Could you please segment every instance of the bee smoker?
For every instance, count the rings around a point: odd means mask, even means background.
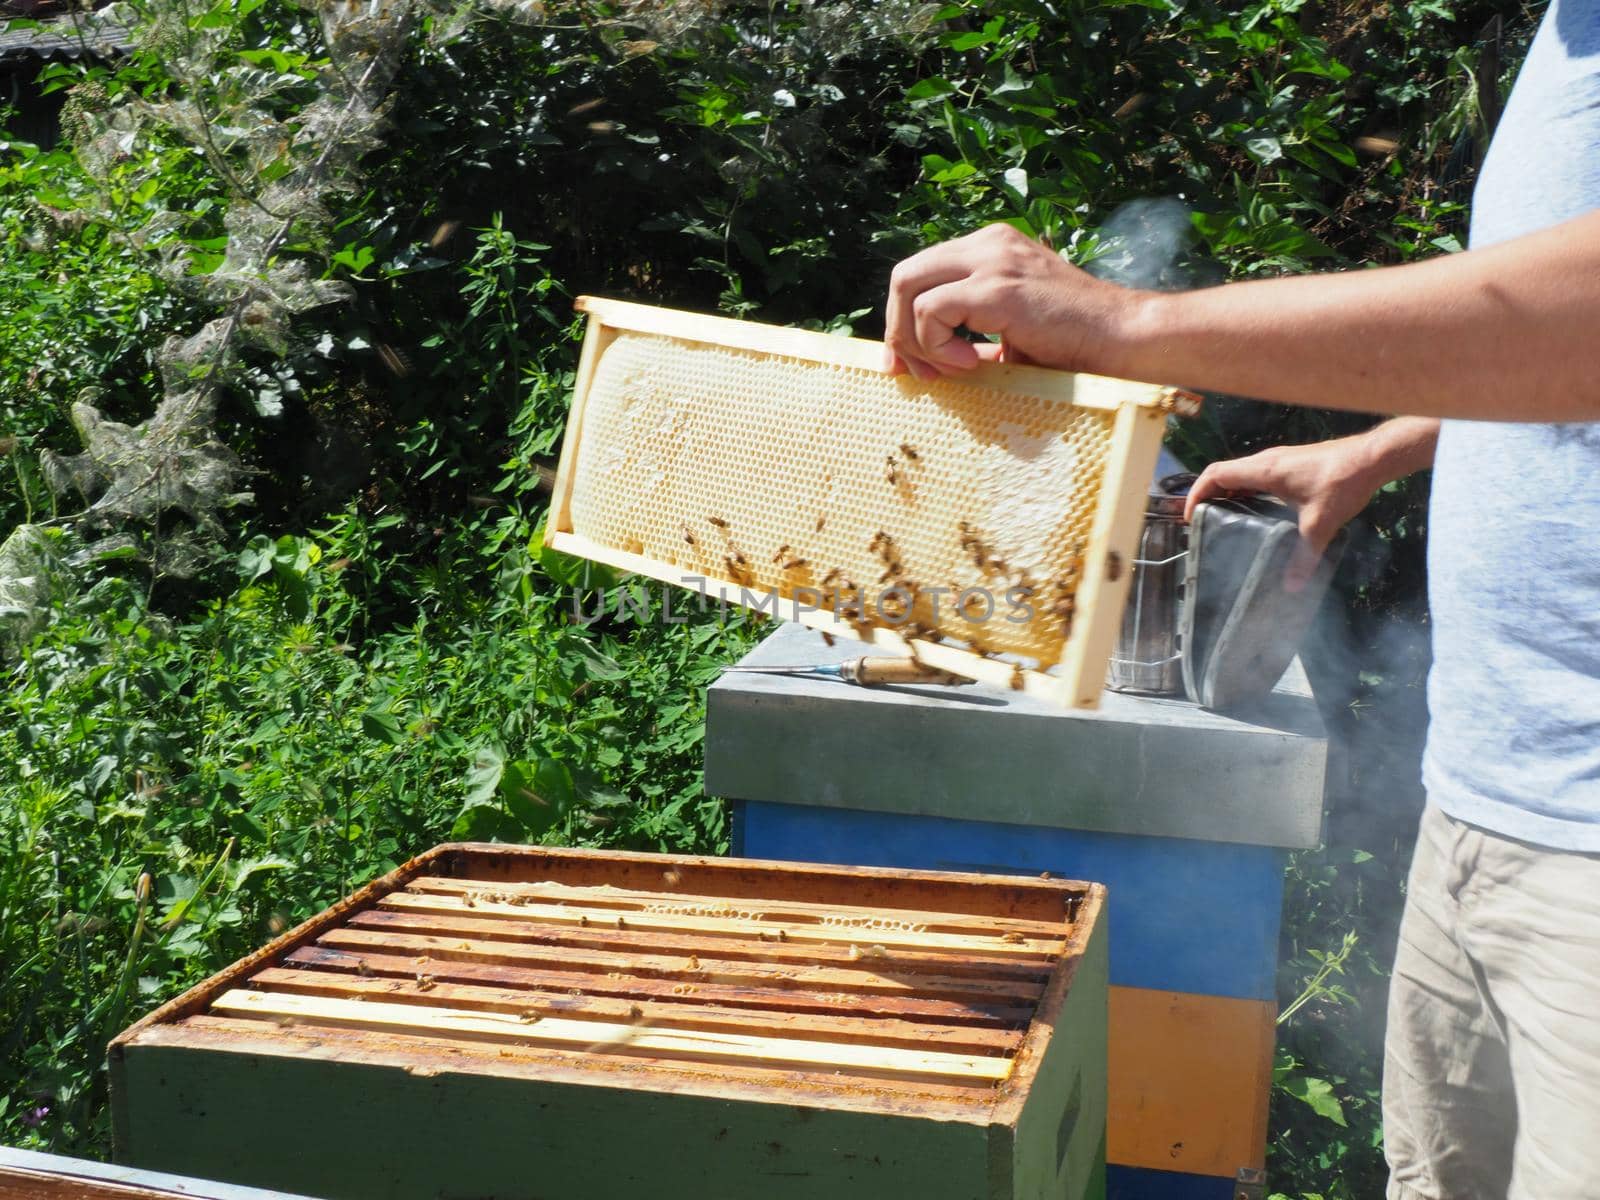
[[[1211,501],[1198,505],[1191,525],[1183,523],[1183,509],[1194,474],[1167,474],[1152,485],[1127,605],[1108,669],[1107,687],[1115,691],[1157,696],[1183,696],[1209,710],[1236,706],[1267,694],[1289,665],[1316,611],[1344,547],[1345,535],[1341,530],[1301,592],[1286,591],[1285,572],[1301,538],[1291,508],[1266,496]]]
[[[1187,532],[1182,518],[1188,489],[1195,476],[1175,473],[1156,482],[1149,491],[1146,513],[1119,635],[1109,660],[1107,686],[1115,691],[1149,695],[1179,695],[1183,690],[1182,656],[1179,644],[1179,617],[1187,552]]]

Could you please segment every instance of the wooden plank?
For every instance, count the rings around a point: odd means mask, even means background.
[[[923,1077],[1000,1081],[1011,1075],[1010,1059],[835,1042],[822,1042],[727,1033],[711,1034],[624,1023],[537,1017],[528,1019],[502,1013],[434,1008],[380,1001],[357,1001],[234,989],[217,998],[212,1007],[223,1014],[265,1016],[367,1029],[386,1028],[427,1036],[584,1048],[588,1053],[645,1055],[661,1059],[681,1058],[712,1062],[744,1061],[770,1065],[794,1065]]]
[[[716,957],[773,963],[844,966],[859,962],[863,951],[859,945],[854,958],[849,947],[669,934],[600,926],[551,926],[499,916],[483,916],[454,912],[441,913],[382,907],[353,915],[347,927],[470,939],[500,940],[550,946],[570,946],[612,951],[677,954],[686,957]],[[893,956],[895,971],[1012,980],[1042,986],[1052,964],[1010,961],[974,956],[954,956],[897,951]]]
[[[1276,1016],[1276,1002],[1119,987],[1109,988],[1110,1116],[1108,1122],[1108,1159],[1118,1164],[1232,1179],[1240,1167],[1261,1167],[1266,1140]]]
[[[842,1076],[832,1072],[796,1067],[779,1069],[736,1063],[705,1063],[687,1060],[669,1063],[633,1056],[592,1056],[575,1049],[478,1041],[450,1041],[405,1033],[310,1024],[284,1025],[254,1017],[194,1016],[153,1036],[150,1044],[319,1060],[341,1068],[375,1064],[396,1066],[421,1077],[436,1077],[447,1072],[481,1073],[526,1082],[647,1089],[659,1097],[694,1094],[755,1103],[811,1104],[827,1110],[901,1112],[912,1103],[931,1120],[964,1121],[986,1112],[994,1100],[996,1086],[990,1081],[963,1082],[899,1077]]]
[[[595,368],[600,356],[615,337],[614,331],[604,328],[599,320],[591,317],[587,327],[575,379],[573,399],[568,415],[549,512],[546,522],[546,545],[550,544],[550,537],[554,532],[571,530],[570,510],[572,493],[576,478],[576,455],[582,439],[583,414]]]
[[[0,1200],[170,1200],[180,1194],[169,1191],[156,1191],[143,1187],[43,1174],[38,1172],[0,1168]]]
[[[476,960],[464,955],[450,957],[386,954],[377,949],[352,951],[312,945],[295,950],[283,960],[292,967],[411,979],[423,971],[437,980],[519,988],[528,992],[648,1000],[811,1014],[848,1013],[855,1017],[896,1019],[1003,1028],[1023,1026],[1033,1014],[1031,1006],[969,1002],[911,996],[896,996],[734,986],[700,983],[686,990],[673,980],[536,969]]]
[[[1114,420],[1112,440],[1084,556],[1083,575],[1075,596],[1077,607],[1063,659],[1061,681],[1065,703],[1090,708],[1097,707],[1104,686],[1107,661],[1118,632],[1133,571],[1133,558],[1145,517],[1145,497],[1160,449],[1164,415],[1159,409],[1128,407],[1120,408]]]
[[[591,296],[579,296],[573,306],[607,327],[880,373],[882,369],[883,343]],[[1126,404],[1153,406],[1160,402],[1162,391],[1158,386],[1020,364],[986,364],[963,374],[953,385],[992,389],[1032,396],[1054,403],[1099,409],[1115,409]],[[929,391],[930,384],[902,375],[901,386],[908,390]]]
[[[477,914],[562,925],[606,924],[614,928],[697,934],[718,938],[758,939],[764,934],[777,940],[829,945],[873,945],[892,951],[899,949],[955,954],[974,953],[1044,962],[1062,949],[1062,941],[1035,941],[1014,933],[1015,943],[1000,936],[982,937],[963,934],[923,932],[913,929],[832,927],[823,920],[815,924],[709,915],[702,916],[637,909],[623,911],[565,903],[502,902],[473,898],[488,894],[488,888],[456,894],[397,892],[381,899],[380,907],[422,911]],[[706,911],[713,906],[684,897],[675,906]],[[740,909],[738,913],[754,913],[753,909]]]
[[[679,891],[627,889],[610,885],[573,886],[554,880],[504,883],[447,876],[421,876],[412,880],[406,890],[454,893],[498,892],[505,896],[524,896],[544,902],[575,902],[589,906],[638,910],[654,905],[696,904],[708,907],[723,905],[746,911],[760,911],[764,920],[780,916],[795,921],[816,922],[826,917],[890,920],[937,931],[999,936],[1012,932],[1058,944],[1069,932],[1065,914],[1059,920],[1043,921],[925,910],[887,910],[880,906],[808,903],[774,898],[755,903]]]
[[[552,949],[512,943],[449,939],[423,935],[398,935],[350,928],[330,930],[317,940],[320,945],[344,949],[468,959],[623,977],[666,979],[682,986],[686,995],[705,984],[756,986],[782,991],[793,989],[833,992],[843,995],[879,994],[948,999],[1018,1006],[1036,1002],[1040,989],[1019,983],[939,976],[895,977],[892,958],[864,958],[860,969],[821,967],[808,968],[717,959],[686,959],[679,957]]]
[[[610,885],[643,890],[658,889],[671,877],[673,891],[733,899],[785,899],[818,904],[853,904],[894,910],[934,910],[1048,921],[1071,920],[1090,885],[1071,879],[1009,874],[879,868],[796,861],[729,858],[486,843],[454,843],[436,848],[436,868],[426,872],[410,871],[406,881],[420,874],[453,876],[483,882],[523,882],[551,880],[575,886]]]
[[[618,1022],[705,1032],[723,1031],[775,1037],[800,1037],[815,1041],[838,1041],[991,1056],[1009,1055],[1021,1042],[1021,1031],[854,1016],[804,1014],[785,1010],[735,1010],[695,1004],[620,997],[579,996],[514,988],[440,982],[421,968],[413,978],[384,978],[288,968],[268,968],[251,977],[248,984],[260,990],[351,999],[380,999],[432,1007]]]

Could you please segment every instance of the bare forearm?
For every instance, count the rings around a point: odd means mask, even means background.
[[[1439,418],[1406,416],[1387,421],[1358,436],[1359,443],[1354,455],[1363,484],[1369,493],[1390,482],[1432,466],[1439,429]]]
[[[1143,294],[1131,301],[1101,347],[1107,373],[1315,406],[1441,417],[1525,421],[1600,421],[1600,211],[1548,230],[1489,248],[1400,267],[1234,284],[1182,294]]]

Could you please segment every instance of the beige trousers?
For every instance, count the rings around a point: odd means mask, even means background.
[[[1401,927],[1389,1007],[1383,1106],[1390,1200],[1597,1200],[1600,1196],[1600,855],[1571,853],[1529,845],[1456,821],[1430,804],[1423,815]]]

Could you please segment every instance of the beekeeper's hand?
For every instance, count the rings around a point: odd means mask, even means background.
[[[1188,494],[1184,519],[1191,519],[1198,503],[1219,497],[1264,492],[1286,502],[1296,510],[1301,540],[1287,570],[1285,585],[1291,592],[1303,589],[1335,534],[1363,509],[1378,487],[1431,464],[1438,428],[1436,419],[1407,417],[1389,421],[1359,435],[1308,445],[1276,447],[1242,458],[1210,464],[1198,478]]]
[[[1008,225],[997,224],[917,253],[894,267],[887,304],[885,369],[895,374],[908,370],[922,380],[962,372],[998,358],[1074,370],[1115,373],[1110,357],[1116,331],[1140,293],[1096,279],[1066,261],[1059,254]],[[972,343],[957,332],[959,326],[976,333],[1000,335],[1001,343]]]

